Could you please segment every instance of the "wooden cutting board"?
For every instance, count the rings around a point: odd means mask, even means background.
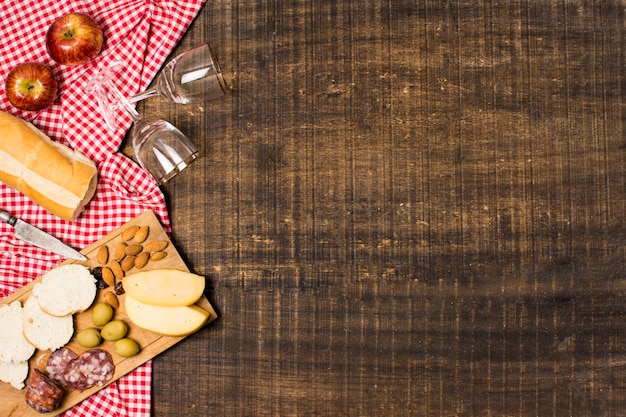
[[[168,254],[163,260],[151,261],[140,271],[155,269],[168,268],[190,271],[173,245],[153,212],[147,211],[81,251],[89,260],[84,262],[69,260],[62,264],[78,263],[90,267],[100,266],[95,257],[101,246],[106,245],[112,254],[118,242],[122,240],[121,234],[127,227],[136,225],[149,227],[149,234],[145,243],[165,239],[169,244],[164,251]],[[138,328],[129,321],[124,309],[124,295],[118,295],[120,305],[115,314],[115,318],[125,321],[129,326],[128,337],[137,341],[141,349],[138,355],[130,358],[124,358],[114,354],[114,342],[104,341],[98,348],[109,351],[115,363],[115,374],[110,383],[115,381],[180,341],[185,337],[167,337]],[[43,414],[37,412],[26,404],[24,395],[27,388],[17,390],[7,383],[0,382],[0,417],[16,417],[55,416],[77,404],[104,387],[94,387],[85,391],[67,390],[61,407],[54,412]],[[0,304],[7,304],[19,299],[22,303],[30,296],[33,285],[41,280],[41,276],[33,282],[5,298]],[[75,334],[83,328],[94,327],[91,321],[91,309],[74,316]],[[31,370],[37,368],[43,371],[50,352],[37,350],[29,362]],[[204,295],[196,304],[208,311],[210,315],[207,323],[217,319],[217,314]],[[85,349],[72,340],[66,346],[80,355]],[[104,293],[112,289],[99,290],[94,304],[102,300]],[[139,271],[137,268],[127,271],[126,275]]]

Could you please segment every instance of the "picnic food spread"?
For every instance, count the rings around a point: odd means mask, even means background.
[[[69,408],[132,370],[216,318],[216,314],[204,295],[205,277],[189,272],[152,212],[146,212],[83,250],[89,261],[69,260],[44,274],[0,303],[0,363],[15,364],[9,369],[0,368],[0,393],[8,399],[7,403],[28,408],[36,413],[57,413]],[[139,244],[141,253],[164,253],[154,260],[122,270],[107,283],[101,275],[102,270],[135,255],[121,254],[114,256],[115,248]],[[21,415],[28,415],[28,409],[21,408]],[[104,259],[103,252],[113,254]]]
[[[21,92],[5,85],[5,96],[0,99],[0,155],[5,163],[0,169],[0,196],[5,210],[65,236],[66,241],[89,257],[88,261],[67,261],[59,265],[61,258],[13,239],[11,230],[5,227],[1,231],[12,238],[3,241],[0,250],[8,255],[0,263],[3,282],[0,304],[0,391],[5,406],[0,415],[29,415],[42,412],[57,415],[77,405],[75,415],[90,415],[93,409],[116,415],[128,400],[117,395],[129,385],[137,397],[128,407],[143,416],[150,408],[150,359],[183,338],[163,335],[176,332],[167,327],[158,334],[134,324],[126,313],[122,280],[142,269],[158,269],[157,261],[169,269],[186,270],[186,266],[168,239],[170,227],[164,198],[148,174],[118,150],[124,135],[124,128],[112,134],[94,110],[94,97],[83,92],[87,76],[122,55],[128,64],[123,92],[130,95],[137,88],[145,88],[176,44],[203,4],[203,0],[194,0],[184,6],[155,2],[129,2],[123,7],[110,7],[105,0],[87,4],[69,1],[61,8],[52,3],[23,0],[1,6],[6,15],[14,15],[16,10],[38,8],[37,18],[18,24],[31,35],[1,47],[4,62],[0,63],[4,76],[20,65],[38,61],[51,68],[58,81],[53,102],[43,106],[29,106],[29,92],[35,90],[37,80],[24,80],[26,73],[18,72],[15,86],[33,85]],[[73,11],[90,13],[102,28],[105,38],[104,47],[82,64],[53,63],[43,35],[53,22]],[[122,263],[111,257],[102,265],[96,260],[96,249],[113,240],[120,240],[121,227],[126,223],[149,223],[155,239],[143,243],[128,242]],[[179,306],[190,310],[200,309],[206,313],[187,333],[197,330],[217,316],[203,296],[194,306]],[[106,304],[113,312],[107,323],[101,316],[92,321],[93,312]],[[14,32],[13,22],[8,20],[0,24],[0,31]],[[20,95],[18,105],[7,96],[16,92]],[[74,288],[58,276],[70,276]],[[115,245],[107,244],[107,251],[114,255]],[[131,32],[119,30],[121,26],[132,27]],[[112,395],[117,397],[113,402],[105,398]],[[146,304],[158,311],[161,306]],[[104,218],[109,229],[103,228]]]

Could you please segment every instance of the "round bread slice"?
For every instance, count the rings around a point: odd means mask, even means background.
[[[43,350],[55,350],[65,345],[72,337],[74,330],[73,316],[69,315],[60,317],[51,315],[42,310],[36,298],[31,296],[25,302],[23,308],[23,329],[25,338],[38,349]]]
[[[0,381],[2,381],[11,384],[15,389],[20,390],[26,385],[24,383],[28,375],[29,369],[29,365],[27,361],[19,362],[4,362],[0,361]]]
[[[23,310],[20,301],[16,300],[9,304],[6,304],[0,307],[0,361],[7,362],[20,362],[28,360],[34,354],[35,348],[23,335]]]
[[[97,292],[96,283],[95,279],[87,267],[76,264],[69,264],[60,266],[51,270],[44,274],[41,281],[33,286],[32,295],[36,297],[42,310],[50,315],[62,317],[72,314],[81,312],[90,307],[94,300]]]

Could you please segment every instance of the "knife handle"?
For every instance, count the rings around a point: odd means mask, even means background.
[[[0,220],[1,220],[7,223],[12,226],[15,226],[15,224],[17,220],[17,218],[11,215],[5,211],[1,209],[0,210]]]

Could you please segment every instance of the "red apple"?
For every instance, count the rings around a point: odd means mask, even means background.
[[[93,18],[83,13],[75,12],[64,15],[53,22],[49,28],[46,35],[46,47],[50,57],[60,64],[71,66],[82,64],[91,60],[98,55],[102,47],[104,39],[102,30]]]
[[[8,99],[11,104],[16,107],[23,110],[35,111],[44,109],[50,106],[56,98],[58,91],[58,84],[54,74],[51,68],[44,64],[36,62],[26,62],[18,65],[11,70],[7,76],[5,83],[5,91]]]

